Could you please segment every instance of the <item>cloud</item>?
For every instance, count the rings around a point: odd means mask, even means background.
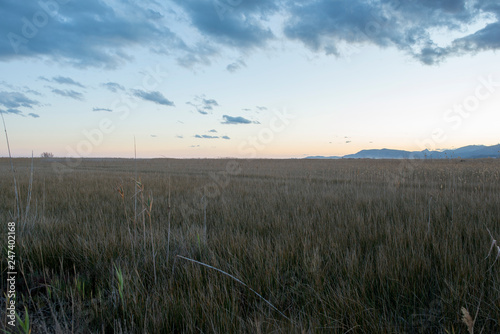
[[[76,100],[80,100],[80,101],[84,100],[84,97],[82,93],[77,92],[73,90],[68,90],[52,89],[52,92],[58,95],[71,98]]]
[[[119,90],[124,91],[125,89],[123,86],[117,83],[113,82],[106,82],[108,83],[103,83],[100,85],[106,88],[112,92],[116,92],[115,93]]]
[[[223,115],[223,122],[220,123],[223,124],[260,124],[259,122],[255,121],[251,121],[243,117],[239,116],[234,117],[232,116],[227,115]]]
[[[31,1],[3,0],[0,31],[6,32],[0,38],[0,61],[18,60],[23,58],[43,59],[79,67],[115,68],[133,60],[130,50],[141,49],[172,57],[182,66],[191,67],[195,64],[209,65],[212,58],[225,54],[228,49],[247,56],[251,51],[262,49],[277,49],[283,41],[279,39],[298,41],[314,51],[336,56],[346,53],[343,46],[358,47],[371,44],[381,48],[395,48],[426,64],[436,64],[450,57],[500,49],[500,7],[497,0],[468,1],[464,0],[421,0],[417,1],[397,0],[306,0],[302,1],[282,0],[173,0],[165,4],[158,1]],[[236,72],[247,65],[239,58],[225,67],[230,72]],[[449,36],[460,36],[441,46],[434,37],[437,32]],[[479,23],[485,26],[477,31],[468,32],[470,27]]]
[[[230,137],[226,136],[222,136],[221,138],[223,139],[230,140]]]
[[[261,106],[256,106],[256,107],[259,111],[263,111],[269,109],[267,107]]]
[[[312,50],[338,56],[342,55],[341,44],[345,43],[356,45],[372,44],[382,48],[394,47],[429,65],[438,63],[450,56],[477,52],[481,50],[493,50],[500,49],[500,7],[494,0],[489,0],[468,4],[465,0],[421,1],[404,1],[318,0],[305,2],[289,2],[286,7],[289,15],[284,27],[284,33],[287,38],[300,41]],[[481,30],[463,37],[454,39],[449,46],[440,46],[432,39],[432,32],[439,28],[449,32],[464,33],[464,28],[477,22],[485,15],[496,17],[496,21],[489,24]]]
[[[212,111],[215,107],[219,106],[218,102],[214,99],[208,99],[203,95],[199,96],[195,96],[194,101],[189,101],[185,103],[196,108],[196,111],[200,113],[200,114],[207,115],[209,111]]]
[[[183,135],[176,135],[176,138],[183,139],[184,138]]]
[[[28,116],[35,118],[39,118],[40,116],[37,114],[33,113],[29,113]]]
[[[226,68],[229,72],[233,73],[242,68],[247,66],[245,62],[242,60],[238,60],[238,61],[228,64]]]
[[[83,88],[85,88],[85,86],[80,83],[75,81],[72,79],[68,77],[57,76],[52,78],[53,81],[58,83],[60,84],[64,84],[77,86]]]
[[[213,133],[217,133],[217,130],[213,129],[211,130],[210,130],[207,132]]]
[[[198,135],[198,134],[194,136],[195,138],[204,139],[216,139],[220,137],[218,136],[202,135]]]
[[[265,46],[269,40],[273,39],[274,35],[270,28],[266,27],[262,19],[274,12],[278,9],[277,1],[262,0],[246,1],[238,1],[238,4],[231,5],[232,2],[220,1],[178,0],[174,0],[185,12],[189,18],[192,24],[200,33],[216,43],[243,49],[248,49]]]
[[[0,91],[0,105],[1,105],[7,108],[16,108],[23,107],[32,109],[35,106],[39,106],[40,102],[29,98],[22,93],[16,92],[12,92]]]
[[[152,2],[143,2],[123,1],[108,3],[98,0],[74,1],[30,1],[4,0],[2,4],[2,19],[0,23],[0,31],[7,32],[0,37],[0,60],[11,60],[23,58],[36,58],[47,57],[52,60],[80,67],[102,67],[113,68],[133,58],[126,53],[130,47],[139,46],[147,48],[162,46],[167,49],[180,49],[185,48],[184,42],[168,28],[168,22],[162,21],[162,14],[153,7],[160,5]],[[38,21],[33,21],[34,16]]]
[[[40,96],[43,95],[39,92],[32,89],[29,89],[31,88],[25,86],[24,88],[26,93],[29,93],[35,95]]]
[[[112,112],[113,110],[106,108],[102,108],[94,107],[93,110],[94,112],[101,111]]]
[[[141,90],[137,90],[135,89],[131,91],[134,93],[132,94],[143,99],[144,100],[153,102],[157,104],[168,106],[175,106],[174,102],[173,102],[169,100],[161,93],[157,91],[152,91],[148,92]]]
[[[9,108],[5,110],[0,109],[0,113],[9,114],[14,114],[24,116],[24,114],[18,109],[13,108]]]
[[[149,135],[153,138],[156,138],[158,136],[154,134]]]
[[[219,105],[216,100],[212,99],[202,99],[203,105],[203,109],[208,110],[212,110],[214,106],[219,106]]]

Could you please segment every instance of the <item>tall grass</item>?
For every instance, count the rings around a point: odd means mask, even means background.
[[[399,161],[241,160],[241,172],[218,186],[209,175],[226,170],[227,160],[84,160],[80,166],[60,179],[52,170],[49,161],[35,158],[29,215],[26,226],[18,231],[17,255],[20,260],[18,290],[20,294],[18,310],[22,319],[24,307],[28,310],[33,333],[178,333],[183,332],[232,333],[301,332],[368,333],[437,333],[500,332],[500,263],[490,245],[500,234],[500,160],[458,161],[423,161],[411,169],[401,170]],[[0,220],[6,223],[17,206],[7,159],[0,159]],[[15,159],[20,199],[29,192],[30,159]],[[246,287],[212,269],[186,261],[180,257],[203,263],[239,279],[258,294],[250,293]],[[5,289],[6,258],[2,256],[0,288]],[[465,326],[463,309],[468,310],[474,328]],[[405,173],[397,183],[388,182],[388,175]],[[209,184],[218,191],[204,192]],[[0,247],[5,248],[6,238],[1,238]],[[7,323],[2,313],[2,327]]]

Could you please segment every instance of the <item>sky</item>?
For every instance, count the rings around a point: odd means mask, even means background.
[[[36,1],[0,0],[0,111],[5,121],[12,157],[29,156],[49,152],[59,157],[133,157],[135,152],[140,158],[212,158],[227,157],[250,158],[299,158],[311,155],[339,156],[365,149],[393,148],[415,151],[456,148],[472,144],[493,145],[500,142],[500,60],[500,3],[496,0],[238,0],[42,0]],[[8,156],[6,137],[0,137],[0,156]]]

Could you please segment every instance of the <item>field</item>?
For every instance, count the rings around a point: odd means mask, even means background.
[[[500,259],[496,261],[499,250],[491,241],[500,238],[500,160],[464,160],[386,161],[358,160],[133,160],[108,159],[75,161],[70,170],[56,171],[51,160],[35,159],[31,170],[31,159],[14,159],[20,206],[17,205],[9,159],[0,159],[1,291],[7,291],[7,222],[16,221],[17,312],[22,320],[28,316],[32,333],[470,333],[500,333]],[[0,329],[12,330],[7,324],[6,295],[2,292]],[[465,312],[470,314],[469,328],[463,318]],[[16,330],[23,331],[19,321]]]

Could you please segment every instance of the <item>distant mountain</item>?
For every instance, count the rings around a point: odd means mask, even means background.
[[[343,156],[344,157],[332,156],[309,156],[304,159],[449,159],[458,158],[465,159],[488,158],[500,158],[500,144],[491,146],[479,145],[471,145],[455,149],[451,149],[439,151],[431,151],[427,150],[419,151],[411,151],[387,149],[378,149],[362,150],[357,153]]]

